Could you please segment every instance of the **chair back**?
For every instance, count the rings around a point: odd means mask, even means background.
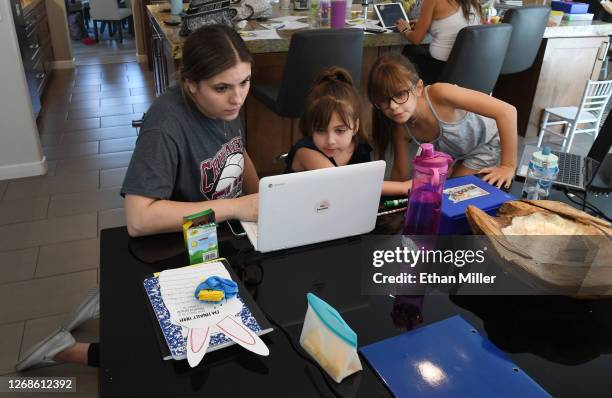
[[[597,119],[595,126],[599,126],[606,106],[612,94],[612,80],[600,81],[594,81],[588,80],[585,87],[577,115],[577,118],[584,111],[592,113]]]
[[[509,9],[504,15],[503,22],[512,25],[513,28],[512,33],[500,75],[517,73],[528,69],[532,66],[541,44],[544,32],[548,23],[550,11],[550,7],[546,6],[528,6],[514,9]]]
[[[480,91],[487,94],[491,93],[499,76],[512,32],[512,26],[508,24],[495,24],[491,25],[480,25],[470,26],[460,29],[446,64],[438,81],[456,84],[462,87]]]
[[[117,20],[121,19],[119,11],[119,6],[117,0],[89,0],[90,6],[90,15],[93,20]]]
[[[292,36],[289,49],[287,62],[284,71],[276,102],[277,106],[276,112],[282,117],[300,118],[304,110],[305,99],[316,77],[323,68],[335,66],[344,68],[349,71],[358,92],[361,76],[364,31],[360,29],[320,29],[297,32]]]

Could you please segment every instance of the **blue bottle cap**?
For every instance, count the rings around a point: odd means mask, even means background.
[[[551,151],[550,147],[546,146],[544,146],[542,150],[542,154],[545,155],[550,155]]]
[[[346,323],[336,309],[332,307],[327,303],[312,293],[308,293],[307,296],[308,303],[315,312],[320,320],[327,326],[327,328],[337,336],[348,344],[356,348],[357,346],[357,335]]]

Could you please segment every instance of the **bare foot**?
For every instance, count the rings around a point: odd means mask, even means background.
[[[84,343],[76,342],[75,344],[60,352],[53,357],[54,360],[60,362],[75,363],[84,365],[88,365],[88,352],[90,344],[88,343]]]

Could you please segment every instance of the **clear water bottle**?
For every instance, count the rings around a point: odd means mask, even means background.
[[[364,24],[366,24],[368,19],[368,11],[370,0],[363,0],[361,1],[362,9],[362,17],[364,20]]]
[[[308,22],[311,28],[318,28],[319,26],[319,0],[309,0]]]
[[[550,193],[552,183],[556,178],[559,170],[558,165],[558,157],[552,154],[549,147],[544,147],[542,151],[534,152],[530,161],[526,178],[524,184],[522,194],[522,198],[532,200],[538,200],[547,199]]]

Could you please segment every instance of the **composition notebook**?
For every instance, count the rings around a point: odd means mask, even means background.
[[[532,379],[520,369],[499,349],[459,315],[361,348],[360,351],[377,374],[396,397],[433,397],[437,398],[456,397],[485,398],[509,398],[524,397],[535,398],[551,396]]]
[[[162,299],[158,277],[152,276],[145,279],[143,283],[145,291],[151,305],[152,317],[156,319],[159,326],[158,331],[158,339],[164,360],[181,360],[187,358],[186,345],[187,338],[186,329],[179,325],[172,323],[170,319],[170,314]],[[226,259],[217,259],[213,262],[221,262],[225,267],[234,281],[238,284],[239,292],[237,296],[242,304],[242,308],[238,314],[244,325],[260,336],[273,330],[270,324],[234,272]],[[222,332],[211,335],[209,346],[207,352],[215,351],[234,344],[236,344]]]

